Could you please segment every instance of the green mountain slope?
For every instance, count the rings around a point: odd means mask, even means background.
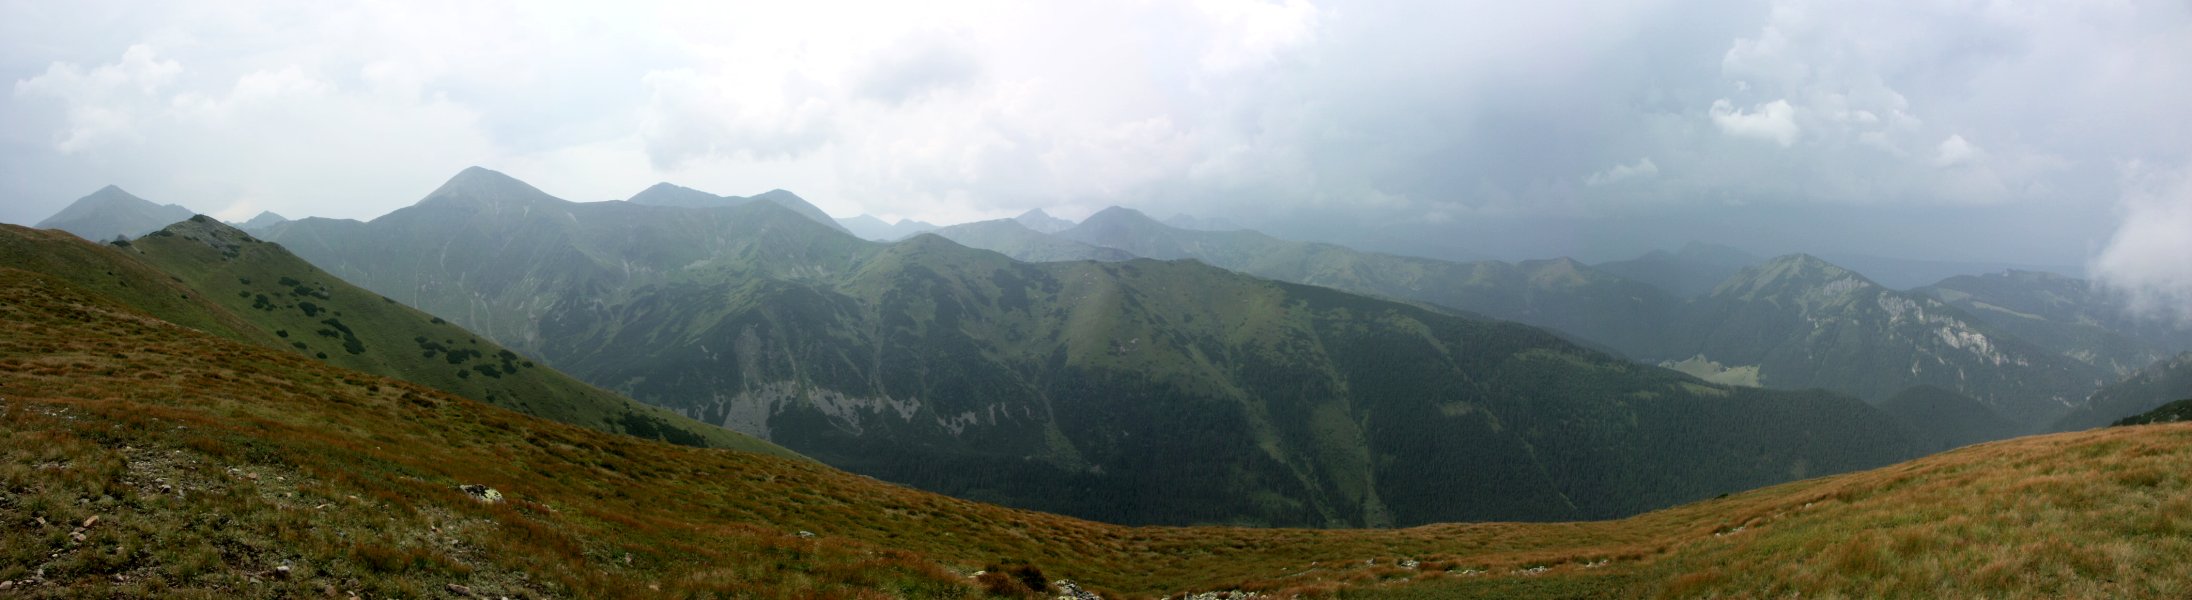
[[[1093,245],[1124,250],[1136,256],[1163,259],[1191,258],[1216,266],[1261,277],[1442,306],[1558,330],[1636,357],[1657,350],[1661,334],[1658,329],[1679,302],[1652,286],[1608,275],[1567,259],[1507,263],[1495,261],[1464,263],[1362,252],[1337,245],[1288,241],[1252,231],[1193,231],[1164,225],[1135,210],[1114,207],[1100,212],[1057,236]]]
[[[48,232],[10,227],[0,231],[0,252],[15,267],[68,280],[166,320],[252,344],[294,352],[348,368],[399,378],[535,415],[589,427],[691,445],[791,454],[779,447],[606,392],[525,359],[456,326],[335,279],[281,249],[201,215],[117,247],[97,245]]]
[[[1013,219],[999,219],[942,227],[930,232],[965,246],[998,252],[1017,260],[1029,262],[1049,262],[1079,260],[1122,261],[1136,257],[1122,250],[1081,243],[1041,233]]]
[[[2033,428],[2057,418],[2105,377],[2091,366],[2039,348],[1930,297],[1889,290],[1847,270],[1806,255],[1791,255],[1748,269],[1687,306],[1677,326],[1670,328],[1663,357],[1670,360],[1698,357],[1732,367],[1755,367],[1761,385],[1784,388],[1823,387],[1878,401],[1915,385],[1935,385],[1974,398],[2009,420]]]
[[[2123,299],[2109,295],[2085,280],[2034,271],[2008,271],[1994,274],[1952,277],[1912,291],[1937,298],[2016,336],[2119,377],[2192,348],[2192,332],[2162,320],[2140,317],[2128,310]]]
[[[2192,353],[2186,353],[2151,365],[2121,380],[2102,387],[2092,393],[2077,408],[2054,423],[2053,429],[2059,431],[2077,430],[2104,426],[2117,420],[2147,412],[2167,403],[2192,396]]]
[[[277,239],[333,273],[475,327],[592,383],[767,439],[853,471],[966,497],[1126,522],[1384,525],[1463,519],[1542,519],[1613,516],[1787,479],[1884,463],[1914,451],[1891,420],[1851,398],[1724,388],[1582,349],[1534,328],[1464,318],[1319,288],[1255,279],[1194,262],[1024,263],[926,235],[889,245],[856,240],[766,202],[710,210],[562,201],[492,172],[467,171],[418,204],[364,224],[305,220],[275,229]]]
[[[1901,391],[1879,404],[1882,411],[1902,421],[1914,431],[1922,446],[1931,451],[1940,451],[1982,442],[2012,437],[2026,429],[1997,415],[1983,404],[1961,394],[1932,385],[1920,385]]]
[[[192,216],[193,211],[177,205],[159,205],[135,196],[115,186],[109,185],[76,201],[56,214],[36,224],[39,229],[57,229],[70,232],[89,240],[108,241],[120,237],[135,237]]]
[[[1041,574],[1122,600],[1221,590],[1284,597],[1421,598],[1726,597],[2168,597],[2192,583],[2192,495],[2179,466],[2192,459],[2192,425],[2125,427],[1981,445],[1886,468],[1783,485],[1615,521],[1545,524],[1487,523],[1354,531],[1113,526],[973,503],[900,488],[800,460],[648,442],[528,417],[444,393],[169,324],[65,280],[0,265],[0,524],[0,593],[26,597],[849,597],[958,598],[1034,596],[1008,579],[967,576],[977,571]]]
[[[2181,399],[2168,403],[2146,412],[2120,419],[2111,425],[2116,427],[2136,425],[2178,423],[2192,420],[2192,399]]]

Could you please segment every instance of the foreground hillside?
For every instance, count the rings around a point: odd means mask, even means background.
[[[608,392],[544,367],[456,326],[330,276],[284,250],[201,215],[174,223],[134,242],[112,245],[90,243],[64,233],[0,225],[0,263],[60,278],[158,318],[260,346],[297,353],[346,368],[393,377],[554,420],[689,445],[791,453],[754,438],[695,421]]]
[[[1472,524],[1366,531],[1119,527],[984,505],[900,488],[807,462],[744,452],[672,446],[540,420],[425,388],[175,326],[58,278],[0,266],[0,590],[22,597],[454,596],[631,597],[710,595],[774,598],[961,598],[1018,592],[1011,578],[967,576],[994,563],[1025,561],[1000,571],[1069,579],[1113,597],[1151,597],[1205,589],[1347,597],[2182,597],[2192,586],[2192,497],[2179,465],[2192,458],[2192,427],[2171,425],[2109,429],[1980,445],[1884,469],[1799,482],[1617,521],[1551,524]]]

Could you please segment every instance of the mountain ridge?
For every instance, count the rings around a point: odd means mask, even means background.
[[[1884,463],[1912,452],[1892,421],[1853,399],[1824,394],[1722,388],[1585,350],[1544,331],[1329,290],[1247,277],[1194,261],[1024,263],[927,234],[884,245],[833,232],[780,207],[760,202],[702,212],[611,202],[461,218],[418,206],[357,226],[286,225],[275,238],[330,271],[466,325],[596,385],[754,434],[831,464],[937,491],[1130,523],[1405,524],[1457,518],[1557,518],[1563,515],[1618,515],[1790,477]],[[1632,399],[1594,408],[1598,398],[1625,395]],[[1723,423],[1694,432],[1682,421]],[[1624,475],[1592,478],[1615,464]]]
[[[189,218],[196,212],[181,206],[172,204],[160,205],[136,196],[115,185],[110,184],[80,198],[53,215],[37,223],[35,228],[64,230],[90,240],[102,241],[139,236],[174,222]]]

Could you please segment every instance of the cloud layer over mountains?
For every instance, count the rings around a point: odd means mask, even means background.
[[[2140,243],[2136,223],[2111,245],[2120,218],[2148,214],[2153,196],[2124,172],[2177,170],[2192,162],[2192,119],[2178,106],[2192,91],[2192,13],[2183,2],[1667,1],[1504,3],[1203,0],[1188,2],[667,3],[604,11],[521,3],[300,5],[7,2],[0,24],[0,63],[12,92],[1,96],[0,220],[29,224],[105,183],[238,220],[261,211],[366,219],[410,202],[458,166],[483,163],[581,199],[621,198],[662,179],[729,195],[790,188],[837,216],[865,213],[946,223],[1008,216],[1037,205],[1073,217],[1113,204],[1220,217],[1298,237],[1416,239],[1414,250],[1501,255],[1618,254],[1695,239],[1788,250],[2072,264]]]

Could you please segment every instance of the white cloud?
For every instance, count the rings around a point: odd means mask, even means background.
[[[118,139],[131,139],[137,137],[136,122],[143,104],[177,77],[183,68],[173,60],[161,60],[153,48],[143,44],[130,46],[117,62],[86,69],[75,63],[53,62],[40,76],[16,81],[14,91],[17,96],[42,96],[64,103],[69,125],[56,137],[55,148],[65,154],[74,154],[99,144]]]
[[[1945,167],[1959,165],[1982,158],[1983,150],[1965,140],[1960,134],[1952,134],[1941,142],[1936,148],[1933,161],[1935,165]]]
[[[2135,310],[2192,324],[2192,259],[2192,234],[2192,182],[2192,168],[2157,170],[2134,164],[2126,170],[2124,196],[2119,200],[2120,226],[2088,268],[2100,283],[2123,294]]]
[[[1313,37],[1320,11],[1317,7],[1305,0],[1195,0],[1192,5],[1217,25],[1217,32],[1199,59],[1203,68],[1215,71],[1227,71],[1262,65],[1287,48],[1305,43]]]
[[[1648,179],[1657,177],[1659,173],[1659,167],[1648,157],[1640,158],[1635,164],[1618,164],[1605,170],[1592,174],[1586,178],[1585,184],[1589,186],[1599,186],[1608,185],[1632,179]]]
[[[1777,100],[1756,106],[1747,111],[1738,109],[1726,99],[1718,99],[1712,105],[1710,111],[1711,118],[1721,131],[1732,136],[1761,139],[1773,142],[1783,147],[1790,147],[1801,133],[1801,128],[1796,121],[1796,109],[1785,100]]]

